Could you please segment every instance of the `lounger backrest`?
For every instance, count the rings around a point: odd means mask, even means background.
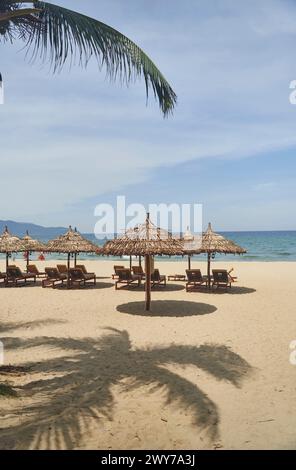
[[[115,271],[116,275],[119,275],[119,271],[124,270],[122,269],[127,269],[123,266],[115,265],[114,268],[114,273]]]
[[[58,272],[62,274],[66,274],[68,270],[66,265],[64,265],[58,264],[57,266]]]
[[[132,280],[132,278],[131,271],[128,269],[122,269],[118,270],[119,281],[125,281]]]
[[[227,270],[212,270],[212,271],[214,282],[224,283],[228,283],[228,275]]]
[[[75,267],[77,268],[71,268],[69,271],[70,278],[73,280],[80,280],[84,279],[84,274],[82,270],[82,269]]]
[[[160,273],[158,269],[154,269],[153,273],[151,275],[151,280],[154,281],[160,281]]]
[[[39,274],[39,272],[36,266],[37,265],[30,264],[32,265],[28,265],[27,270],[28,273]]]
[[[16,278],[18,277],[22,277],[22,273],[20,269],[20,268],[13,266],[9,266],[7,269],[7,273],[8,277]]]
[[[136,275],[140,275],[144,274],[143,268],[140,266],[132,266],[133,273]]]
[[[54,279],[58,279],[59,278],[59,274],[60,274],[58,270],[56,269],[58,268],[45,268],[45,272],[48,278]]]
[[[87,269],[86,271],[85,265],[78,265],[74,266],[78,269],[81,269],[84,274],[87,274]]]
[[[189,282],[198,282],[202,281],[202,275],[200,269],[197,269],[193,270],[186,270],[187,278]]]

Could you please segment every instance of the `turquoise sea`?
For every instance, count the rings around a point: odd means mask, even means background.
[[[248,232],[221,232],[222,235],[232,240],[247,250],[247,253],[241,256],[227,255],[227,259],[244,262],[245,261],[296,261],[296,231],[252,231]],[[51,254],[47,254],[45,259],[65,259],[65,255]],[[175,261],[182,260],[182,257],[159,257],[159,260],[168,260]],[[96,259],[96,255],[88,254],[86,255],[82,254],[78,257],[81,259]],[[100,245],[103,245],[104,242],[95,239],[94,235],[90,234],[85,236]],[[193,257],[201,260],[206,259],[206,255],[199,255]],[[216,255],[217,260],[225,258],[225,255]],[[22,254],[19,254],[14,257],[18,259],[22,258]],[[36,254],[32,254],[31,259],[36,259]],[[109,257],[109,259],[119,259],[117,258]],[[2,260],[5,255],[1,255]],[[45,242],[48,240],[41,240]]]

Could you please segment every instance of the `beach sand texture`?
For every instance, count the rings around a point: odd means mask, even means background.
[[[152,290],[152,312],[144,311],[144,291],[138,289],[115,291],[111,276],[113,263],[110,259],[84,262],[89,271],[95,271],[99,277],[97,287],[77,290],[43,289],[39,286],[0,289],[0,334],[4,347],[5,365],[21,366],[25,368],[0,374],[0,383],[15,386],[16,396],[1,396],[0,449],[296,449],[296,367],[289,362],[291,340],[296,340],[296,263],[265,263],[229,262],[226,257],[224,263],[215,262],[212,267],[234,268],[239,280],[228,293],[185,292],[184,282],[169,282],[168,287]],[[187,267],[185,262],[156,262],[162,274],[183,273]],[[206,272],[206,264],[193,261],[192,266]],[[36,263],[40,269],[55,262]],[[4,261],[1,261],[0,270],[5,271]]]

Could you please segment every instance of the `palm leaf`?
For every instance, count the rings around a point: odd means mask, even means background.
[[[32,60],[41,59],[42,63],[49,60],[55,71],[62,69],[68,58],[71,64],[87,65],[91,57],[95,57],[98,62],[100,69],[104,66],[110,79],[114,80],[118,78],[125,83],[128,84],[141,77],[145,80],[147,100],[150,87],[153,92],[164,115],[170,114],[176,103],[176,95],[162,74],[146,54],[130,39],[111,27],[90,17],[47,2],[32,1],[19,3],[32,3],[35,9],[42,10],[35,16],[40,20],[32,23],[30,31],[27,37],[27,43],[32,53]],[[5,0],[12,4],[17,2]]]

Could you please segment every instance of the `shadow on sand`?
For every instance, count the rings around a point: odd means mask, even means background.
[[[161,390],[165,407],[176,406],[187,411],[198,431],[203,430],[210,441],[219,437],[219,411],[215,403],[195,383],[168,369],[168,365],[193,366],[206,372],[218,381],[225,381],[239,388],[243,380],[253,369],[244,359],[223,345],[207,344],[200,346],[177,345],[173,344],[167,347],[156,346],[152,349],[138,349],[133,348],[127,331],[106,328],[106,334],[99,338],[84,338],[80,339],[47,337],[29,339],[23,338],[5,338],[6,350],[21,350],[41,347],[51,351],[51,358],[45,358],[42,362],[25,364],[31,369],[24,386],[18,388],[18,395],[24,399],[10,410],[12,424],[6,428],[4,419],[0,432],[0,449],[7,449],[70,449],[83,444],[92,431],[94,420],[101,422],[111,420],[115,401],[111,388],[115,385],[121,386],[124,394],[143,386],[142,392],[143,396]],[[57,350],[57,357],[52,358],[52,353]],[[21,413],[23,418],[18,420]]]
[[[117,306],[117,311],[128,314],[141,316],[162,317],[177,317],[196,316],[214,313],[217,309],[214,305],[198,302],[170,300],[152,300],[151,305],[151,311],[145,311],[145,301],[140,301],[130,302]]]
[[[232,287],[227,289],[223,288],[218,288],[208,289],[204,288],[196,289],[192,289],[187,292],[190,294],[226,294],[235,295],[250,294],[256,292],[256,289],[247,287],[233,286]]]

